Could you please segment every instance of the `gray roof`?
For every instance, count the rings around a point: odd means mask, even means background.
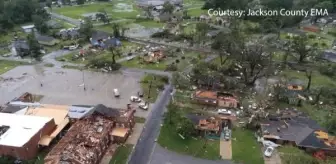
[[[74,105],[70,106],[68,115],[70,118],[79,119],[91,114],[92,114],[94,107],[86,106],[79,106]]]
[[[15,40],[14,44],[13,44],[16,49],[22,49],[29,50],[29,46],[26,41],[20,40],[16,41]]]
[[[27,108],[27,106],[21,105],[13,105],[9,104],[3,108],[0,112],[3,113],[14,113],[26,108]]]
[[[36,39],[39,41],[49,42],[54,40],[56,39],[50,36],[42,35],[36,35]]]
[[[321,56],[321,58],[327,60],[331,62],[336,62],[336,51],[328,50],[327,50],[323,52]]]

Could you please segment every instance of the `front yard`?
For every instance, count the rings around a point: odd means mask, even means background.
[[[0,75],[20,65],[23,65],[28,63],[14,61],[4,60],[0,60]]]
[[[200,158],[208,159],[212,160],[216,160],[220,159],[219,152],[219,144],[220,146],[219,140],[206,140],[202,138],[198,138],[182,139],[177,133],[170,129],[175,129],[175,127],[171,127],[170,125],[166,124],[165,125],[161,127],[160,136],[159,134],[158,142],[161,146],[167,149],[174,151],[178,153],[185,154],[193,156]]]
[[[263,155],[261,151],[261,146],[257,141],[252,131],[247,130],[237,127],[232,130],[232,159],[236,162],[240,162],[246,164],[264,164]]]
[[[111,160],[109,163],[110,164],[126,164],[128,157],[131,152],[133,148],[133,145],[129,144],[125,144],[127,145],[121,145],[118,147]]]
[[[139,12],[134,4],[134,0],[128,0],[126,1],[122,1],[122,3],[118,1],[114,2],[98,2],[89,4],[87,3],[83,5],[73,6],[67,6],[59,8],[54,8],[53,11],[54,12],[70,17],[76,19],[81,19],[83,18],[82,14],[99,12],[99,10],[104,9],[107,13],[112,19],[135,19]]]
[[[147,69],[160,70],[175,71],[170,69],[167,67],[172,64],[176,66],[177,71],[182,71],[189,66],[196,63],[205,58],[205,55],[202,55],[197,52],[188,52],[184,53],[178,52],[173,56],[169,56],[156,63],[145,63],[143,60],[143,56],[141,55],[131,60],[125,61],[121,63],[122,65],[126,67],[136,68]]]
[[[153,104],[156,100],[160,92],[160,91],[164,89],[164,85],[168,83],[168,77],[155,75],[151,74],[146,74],[141,80],[141,87],[144,93],[144,99],[149,102]]]

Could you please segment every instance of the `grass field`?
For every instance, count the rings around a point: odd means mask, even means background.
[[[99,12],[99,10],[104,9],[112,20],[121,19],[135,19],[139,12],[135,6],[134,7],[134,2],[131,0],[125,0],[127,1],[122,1],[122,3],[114,2],[99,2],[91,4],[87,4],[78,6],[68,6],[60,8],[57,8],[53,9],[53,11],[66,16],[76,19],[81,19],[83,18],[82,14],[89,13]],[[124,10],[123,11],[122,6],[127,5],[133,9],[131,10]]]
[[[166,77],[150,74],[146,74],[141,80],[141,86],[144,93],[144,99],[149,102],[152,103],[154,103],[156,100],[160,91],[158,88],[163,87],[167,83],[163,80],[167,78]],[[152,81],[151,88],[150,86],[151,80]],[[148,96],[149,94],[149,98]]]
[[[29,64],[27,63],[14,61],[4,60],[0,60],[0,74],[2,74],[20,65]]]
[[[110,162],[108,163],[111,164],[126,164],[127,162],[128,157],[131,152],[133,148],[133,145],[129,144],[125,144],[127,145],[122,145],[118,147]]]
[[[169,125],[165,124],[165,125],[161,127],[160,136],[159,134],[158,142],[161,146],[167,149],[174,151],[178,153],[185,154],[193,156],[200,158],[208,159],[212,160],[216,160],[220,159],[219,152],[219,144],[220,146],[219,140],[209,141],[211,140],[206,140],[199,138],[182,139],[177,133],[172,130],[176,128],[174,127],[170,127]],[[205,148],[202,147],[205,146]]]
[[[264,164],[264,161],[262,156],[261,147],[254,136],[252,132],[252,131],[245,130],[241,128],[234,128],[232,132],[232,143],[232,159],[236,162],[240,163],[238,162],[249,164]]]

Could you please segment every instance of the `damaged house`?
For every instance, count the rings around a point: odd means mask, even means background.
[[[94,114],[89,117],[80,120],[75,123],[68,131],[65,135],[58,143],[49,153],[44,160],[45,164],[79,163],[82,164],[98,164],[105,153],[105,152],[109,145],[113,140],[109,134],[109,133],[113,128],[113,121],[112,121],[106,117],[99,114]]]
[[[260,122],[260,131],[264,139],[272,141],[279,144],[289,144],[303,149],[309,152],[322,152],[327,155],[336,156],[336,141],[334,136],[329,136],[325,129],[320,126],[313,120],[308,117],[305,113],[298,111],[294,109],[286,109],[278,114],[270,115],[267,120]]]
[[[235,108],[239,107],[239,102],[237,98],[237,97],[230,93],[225,92],[221,92],[202,90],[198,90],[191,96],[194,102],[205,105],[216,106],[220,107]]]
[[[194,125],[197,133],[198,135],[206,137],[206,138],[219,139],[220,136],[223,128],[222,123],[223,125],[223,121],[219,118],[214,117],[210,117],[202,115],[201,115],[190,114],[186,116]]]
[[[70,163],[91,164],[98,164],[105,153],[108,147],[112,143],[124,143],[130,134],[135,123],[134,118],[134,110],[123,110],[119,109],[109,108],[103,105],[99,104],[93,108],[93,109],[86,113],[86,116],[76,121],[61,140],[50,152],[45,159],[45,164],[60,164],[66,162]]]
[[[162,50],[158,49],[157,49],[155,50],[154,50],[150,52],[148,52],[148,55],[144,56],[143,59],[146,63],[155,63],[160,61],[164,58],[167,57],[163,54]]]

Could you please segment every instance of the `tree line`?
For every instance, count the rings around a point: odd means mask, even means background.
[[[41,29],[44,33],[47,28],[45,28],[46,24],[46,19],[47,21],[49,17],[47,13],[40,4],[38,0],[1,0],[0,3],[0,32],[5,33],[12,29],[17,25],[18,25],[30,22],[34,22],[35,25],[37,25],[37,29]]]

